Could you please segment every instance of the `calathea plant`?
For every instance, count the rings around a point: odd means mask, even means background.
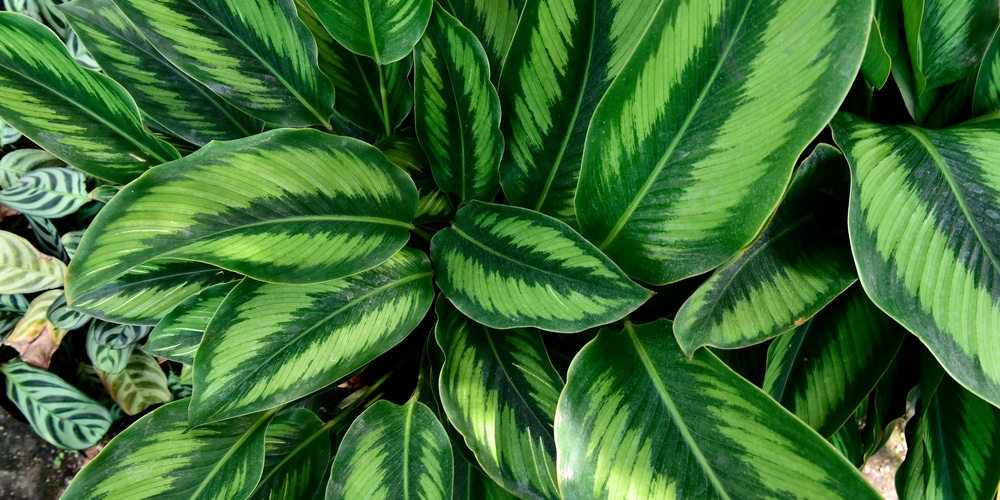
[[[113,439],[70,485],[65,498],[381,498],[386,496],[568,498],[754,497],[873,498],[879,496],[857,471],[911,401],[910,455],[896,479],[904,496],[991,497],[1000,481],[993,437],[998,424],[997,183],[1000,131],[990,115],[1000,103],[996,5],[986,2],[815,0],[731,1],[477,0],[76,0],[59,7],[101,70],[81,69],[54,33],[25,15],[0,12],[0,118],[56,157],[101,181],[93,196],[104,199],[64,273],[68,309],[122,329],[121,335],[78,334],[153,359],[191,372],[191,396],[155,408]],[[30,379],[56,376],[12,358],[3,365],[9,396],[37,427],[59,434],[103,433],[78,396],[59,414]]]

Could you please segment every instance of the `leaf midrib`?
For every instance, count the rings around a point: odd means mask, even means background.
[[[573,280],[571,277],[559,274],[551,270],[543,269],[501,253],[475,239],[471,236],[460,229],[456,225],[451,228],[462,237],[473,244],[489,253],[506,260],[534,271],[565,280]],[[528,252],[533,253],[529,248]]]
[[[198,498],[208,485],[226,464],[235,454],[237,449],[241,448],[244,445],[260,426],[268,422],[273,415],[281,408],[279,407],[270,410],[264,414],[252,425],[238,437],[236,441],[223,456],[204,477],[196,490],[192,493],[191,498]]]

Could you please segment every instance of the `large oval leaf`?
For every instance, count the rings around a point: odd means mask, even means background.
[[[111,416],[105,408],[80,391],[51,372],[36,368],[22,362],[15,361],[0,365],[0,370],[6,377],[6,394],[27,419],[35,433],[53,445],[72,450],[81,450],[93,446],[100,440],[111,425]]]
[[[500,107],[496,91],[489,79],[490,69],[481,45],[474,35],[440,7],[435,10],[426,31],[414,51],[415,71],[415,130],[429,160],[434,178],[441,190],[457,194],[464,200],[478,199],[491,202],[499,188],[498,166],[504,147],[503,137],[499,129]]]
[[[559,498],[555,473],[555,444],[551,435],[556,402],[563,383],[550,362],[538,331],[520,329],[498,332],[471,321],[445,302],[441,301],[436,306],[438,321],[435,331],[436,339],[446,358],[439,378],[439,391],[442,404],[452,425],[460,432],[488,476],[508,490],[523,498]]]
[[[97,457],[80,471],[63,494],[64,498],[101,498],[114,499],[155,498],[185,500],[231,498],[246,498],[253,490],[261,476],[264,463],[264,444],[266,428],[273,412],[259,413],[217,424],[192,429],[188,429],[187,414],[188,399],[165,405],[140,419],[112,440]]]
[[[412,180],[374,148],[351,138],[330,136],[317,131],[282,129],[235,141],[213,143],[185,158],[149,172],[113,199],[97,216],[84,238],[69,271],[68,297],[74,307],[76,298],[92,292],[143,264],[166,258],[201,261],[235,271],[263,281],[293,282],[315,282],[333,279],[367,269],[389,258],[407,241],[418,198]]]
[[[168,386],[168,380],[161,367],[152,356],[142,351],[133,350],[124,369],[117,373],[96,372],[112,398],[126,415],[136,415],[154,405],[171,401],[173,397]]]
[[[16,294],[31,293],[59,287],[63,285],[66,269],[66,265],[61,261],[50,256],[40,253],[26,239],[6,231],[0,231],[0,294]]]
[[[631,276],[652,284],[668,283],[704,272],[722,263],[756,236],[776,206],[798,155],[833,115],[854,80],[865,49],[872,12],[872,1],[844,0],[787,0],[764,3],[751,1],[661,1],[637,48],[594,113],[583,157],[576,205],[581,231]]]
[[[6,96],[0,102],[0,116],[45,149],[85,172],[118,183],[129,182],[149,167],[180,157],[173,147],[157,139],[143,128],[136,105],[130,96],[115,82],[101,74],[83,69],[71,58],[62,42],[48,29],[25,16],[6,12],[0,12],[0,67],[0,87]]]
[[[433,3],[429,0],[309,0],[309,4],[325,27],[336,40],[354,53],[372,58],[380,65],[389,64],[408,56],[426,28],[430,17]]]
[[[262,477],[251,499],[260,500],[313,498],[317,492],[321,490],[330,459],[331,450],[329,430],[315,414],[304,408],[296,408],[275,416],[269,423],[265,437],[265,461]]]
[[[699,350],[690,361],[672,340],[670,322],[664,320],[638,326],[627,323],[624,333],[604,330],[576,356],[570,367],[567,385],[560,398],[555,425],[561,493],[567,498],[707,498],[761,498],[776,497],[876,499],[880,497],[860,473],[828,443],[751,384],[732,372],[707,350]]]
[[[373,269],[340,279],[309,285],[274,285],[245,280],[227,296],[210,323],[195,357],[194,392],[191,407],[191,424],[198,425],[277,406],[321,389],[350,374],[401,341],[419,324],[433,300],[432,271],[427,257],[419,251],[404,249],[387,262]]]
[[[519,21],[522,12],[527,4],[526,0],[441,0],[438,4],[446,10],[474,34],[481,43],[486,53],[494,80],[500,75],[501,68]]]
[[[452,450],[445,430],[428,407],[414,399],[402,406],[385,401],[376,402],[354,421],[342,439],[332,466],[330,479],[326,494],[327,500],[338,499],[387,498],[391,497],[412,498],[452,498],[453,468]]]
[[[991,0],[903,0],[902,7],[907,45],[914,74],[915,92],[918,96],[927,88],[939,87],[962,79],[977,67],[1000,21],[1000,4]]]
[[[531,326],[558,332],[577,332],[620,319],[643,303],[651,294],[628,279],[614,263],[567,225],[555,219],[530,210],[474,201],[458,212],[455,226],[437,232],[431,243],[432,257],[439,270],[437,281],[446,297],[461,311],[482,324],[496,328]]]
[[[318,124],[328,127],[334,99],[334,91],[330,80],[322,74],[318,67],[315,42],[306,28],[297,18],[292,0],[134,0],[115,3],[161,54],[182,70],[248,114],[271,124],[290,127]]]
[[[239,282],[234,281],[211,286],[185,299],[159,321],[143,346],[143,350],[152,354],[188,365],[194,365],[194,357],[206,328],[226,297]]]
[[[1000,324],[1000,224],[998,177],[1000,162],[995,152],[1000,148],[1000,126],[994,121],[939,131],[878,125],[841,113],[832,124],[837,142],[841,145],[852,169],[849,228],[856,263],[866,292],[878,306],[915,334],[958,382],[994,404],[1000,404],[1000,348],[995,341]]]

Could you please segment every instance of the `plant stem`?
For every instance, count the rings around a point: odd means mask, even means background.
[[[379,65],[378,69],[380,89],[382,105],[382,117],[386,135],[391,135],[392,131],[389,116],[389,110],[385,70],[385,66]]]

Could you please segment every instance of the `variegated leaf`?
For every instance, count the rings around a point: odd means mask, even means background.
[[[839,114],[832,123],[834,136],[851,165],[852,179],[848,224],[854,256],[865,291],[878,306],[920,338],[953,378],[973,392],[995,404],[1000,404],[1000,348],[995,341],[1000,324],[1000,265],[996,256],[1000,248],[1000,213],[996,208],[1000,195],[1000,161],[995,153],[1000,146],[1000,128],[994,120],[935,132],[910,126],[880,126],[846,114]]]
[[[65,44],[70,55],[78,64],[86,69],[94,71],[101,71],[100,67],[75,31],[70,30],[65,40]]]
[[[55,446],[72,450],[82,450],[93,446],[104,436],[111,424],[111,416],[105,408],[55,374],[18,361],[0,364],[0,371],[6,378],[6,394],[27,419],[36,434]]]
[[[0,231],[0,293],[7,294],[20,294],[37,292],[62,286],[65,278],[66,265],[61,261],[39,252],[27,240],[7,231]]]
[[[20,355],[21,360],[30,365],[44,369],[48,369],[53,354],[58,348],[62,340],[69,331],[57,328],[47,319],[47,312],[50,307],[61,295],[62,290],[49,290],[33,298],[27,310],[15,326],[10,335],[2,344],[12,346]]]
[[[455,467],[452,500],[516,500],[518,497],[504,489],[490,478],[475,464],[475,460],[469,461],[460,453],[454,453]]]
[[[70,26],[64,16],[56,7],[56,2],[61,2],[64,0],[3,0],[3,9],[12,12],[17,12],[28,16],[44,24],[51,29],[61,38],[65,38],[68,34],[70,30]]]
[[[500,117],[500,106],[496,91],[490,81],[490,68],[482,47],[473,34],[441,8],[436,7],[423,37],[414,49],[414,84],[415,90],[414,117],[417,136],[429,160],[436,183],[443,191],[457,194],[464,200],[492,201],[500,187],[498,167],[504,146],[503,137],[499,129]]]
[[[84,313],[69,308],[66,299],[65,294],[61,294],[53,301],[46,312],[46,316],[48,320],[54,327],[69,331],[84,327],[93,318]]]
[[[29,302],[25,296],[20,294],[0,294],[0,311],[21,313],[22,314],[28,310]]]
[[[173,397],[168,386],[167,378],[161,367],[152,356],[141,351],[133,350],[124,369],[117,373],[105,373],[98,369],[97,373],[108,392],[126,415],[137,415],[151,406],[171,401]]]
[[[399,406],[387,401],[377,401],[353,422],[340,443],[326,492],[326,499],[385,498],[393,497],[408,498],[452,498],[453,470],[452,450],[445,430],[429,408],[412,398],[406,405]]]
[[[688,298],[677,313],[673,324],[676,337],[682,349],[689,354],[699,347],[706,345],[723,348],[736,348],[756,344],[801,325],[858,279],[844,228],[830,229],[819,213],[831,205],[841,206],[837,200],[826,194],[825,190],[847,192],[849,170],[841,153],[831,146],[820,144],[800,167],[782,203],[765,231],[752,246],[722,266]]]
[[[187,420],[187,400],[181,400],[163,406],[137,421],[111,441],[98,456],[80,471],[63,494],[64,498],[92,498],[123,499],[135,497],[185,500],[245,498],[252,492],[261,476],[264,463],[265,430],[273,412],[258,413],[216,424],[190,429]],[[139,471],[156,471],[149,473],[136,473]]]
[[[865,49],[872,12],[871,0],[784,0],[761,4],[752,1],[688,0],[674,2],[658,1],[649,27],[593,115],[584,152],[576,208],[581,231],[633,278],[653,284],[669,283],[713,269],[746,245],[760,232],[777,204],[798,155],[828,121],[852,85]]]
[[[902,7],[907,45],[914,74],[915,92],[918,96],[926,89],[944,86],[962,79],[977,67],[1000,21],[1000,4],[991,0],[903,0]]]
[[[112,77],[130,93],[140,108],[154,124],[193,144],[203,145],[212,140],[234,139],[260,133],[263,124],[239,111],[212,91],[183,72],[164,58],[125,16],[111,0],[77,0],[60,7],[74,27],[75,32],[82,38],[105,73]]]
[[[19,132],[9,124],[4,121],[0,120],[0,148],[13,144],[22,138],[22,134]]]
[[[528,2],[524,0],[443,0],[437,3],[446,10],[474,34],[481,43],[486,53],[489,63],[490,70],[494,81],[500,76],[501,69],[517,27],[522,12]]]
[[[60,218],[73,213],[90,201],[86,184],[86,176],[79,171],[68,168],[40,168],[24,174],[12,185],[0,191],[0,203],[27,215],[43,218]]]
[[[143,350],[154,355],[189,365],[194,365],[194,357],[208,324],[226,297],[239,282],[233,281],[208,287],[182,301],[159,321],[143,346]]]
[[[308,2],[322,23],[336,40],[354,53],[372,58],[380,65],[389,64],[408,56],[422,35],[430,17],[432,8],[432,0],[308,0]]]
[[[563,383],[550,362],[538,331],[519,329],[498,332],[469,320],[443,300],[436,305],[438,321],[435,331],[436,339],[445,356],[439,382],[440,399],[450,422],[462,435],[488,476],[520,498],[559,498],[555,469],[556,447],[551,434],[556,405]]]
[[[194,391],[190,412],[192,425],[199,425],[273,407],[317,391],[350,374],[401,341],[417,326],[428,310],[434,297],[429,259],[419,251],[404,249],[381,266],[340,279],[307,285],[277,285],[245,280],[230,292],[212,319],[195,356]]]
[[[64,234],[60,238],[60,242],[68,258],[72,259],[73,258],[85,231],[83,230],[77,230],[73,231],[70,231]]]
[[[995,111],[1000,111],[1000,33],[994,33],[989,45],[986,50],[976,77],[973,96],[973,116],[979,116]]]
[[[623,333],[604,330],[576,356],[570,367],[567,384],[561,395],[555,421],[555,437],[559,453],[558,465],[561,493],[566,498],[766,498],[773,497],[877,499],[881,496],[829,443],[770,399],[767,395],[725,367],[708,349],[698,350],[690,361],[673,341],[669,321],[661,320],[644,325],[627,324]]]
[[[26,148],[12,151],[3,155],[0,159],[0,189],[6,189],[14,185],[21,176],[32,170],[40,168],[64,166],[65,162],[46,151],[39,149]]]
[[[319,70],[315,43],[306,27],[298,20],[292,0],[134,0],[114,2],[125,15],[163,56],[183,71],[249,115],[274,125],[292,127],[318,124],[329,128],[329,118],[332,113],[334,92],[331,82]]]
[[[149,326],[129,325],[112,323],[104,321],[94,321],[90,327],[88,335],[92,336],[97,344],[119,348],[123,348],[127,346],[136,344],[148,336],[151,329]]]
[[[620,319],[647,300],[651,293],[629,280],[615,264],[566,224],[545,215],[522,208],[489,204],[473,201],[458,212],[455,226],[437,232],[431,243],[431,255],[439,271],[437,282],[445,296],[462,312],[480,323],[495,328],[534,326],[556,332],[577,332]]]
[[[180,157],[172,146],[156,138],[143,128],[136,104],[123,88],[106,76],[82,68],[71,58],[62,42],[42,25],[22,15],[0,12],[0,66],[0,87],[6,95],[0,102],[0,116],[45,149],[83,171],[112,182],[127,183],[149,167]]]
[[[256,500],[289,499],[312,498],[323,489],[323,481],[330,459],[331,451],[329,429],[315,414],[304,408],[295,408],[274,417],[268,425],[265,437],[265,463],[262,477],[251,499]]]
[[[116,374],[121,373],[127,365],[130,359],[132,354],[139,345],[136,343],[128,344],[123,347],[116,347],[99,344],[96,340],[96,332],[92,327],[88,332],[85,346],[87,354],[90,359],[96,376],[98,370],[105,373]]]
[[[40,250],[47,255],[64,260],[65,251],[62,245],[61,238],[58,229],[50,219],[29,214],[24,214],[24,218],[28,222],[31,229],[35,236],[36,241]]]

